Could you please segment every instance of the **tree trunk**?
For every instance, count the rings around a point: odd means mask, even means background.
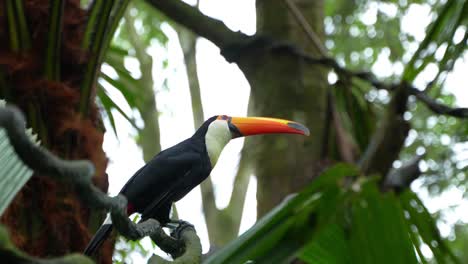
[[[0,70],[5,78],[0,93],[11,103],[18,105],[27,116],[28,123],[40,137],[42,145],[62,157],[73,159],[90,159],[97,169],[93,181],[102,190],[106,192],[108,185],[106,172],[107,160],[102,148],[103,129],[98,110],[94,102],[94,95],[90,100],[86,117],[79,113],[80,89],[87,55],[82,52],[80,45],[86,24],[86,12],[80,8],[80,1],[65,1],[61,33],[62,40],[59,44],[60,63],[58,79],[50,78],[44,73],[43,58],[47,43],[49,8],[50,1],[16,1],[23,3],[32,46],[15,51],[9,44],[8,24],[4,10],[4,0],[0,5],[0,40]],[[2,223],[8,226],[13,242],[21,249],[32,255],[44,257],[58,256],[73,252],[81,252],[91,237],[88,227],[98,225],[102,216],[101,212],[93,211],[82,205],[75,192],[74,187],[65,182],[57,182],[47,177],[39,177],[35,174],[17,196],[1,219]],[[110,263],[112,252],[111,244],[107,243],[101,253],[104,261]]]
[[[271,116],[292,119],[302,122],[310,129],[311,135],[307,137],[295,137],[278,135],[273,137],[266,136],[249,139],[246,143],[246,147],[255,159],[254,169],[258,180],[257,199],[258,218],[262,216],[285,198],[289,194],[299,190],[319,173],[322,167],[321,162],[327,159],[320,154],[327,139],[325,131],[326,125],[327,99],[327,82],[326,71],[318,66],[312,66],[305,63],[299,57],[286,53],[282,54],[271,50],[261,50],[263,52],[241,57],[239,65],[246,76],[251,86],[250,111],[249,115]],[[312,55],[320,57],[318,51],[314,49],[291,13],[286,11],[286,7],[284,1],[256,1],[257,15],[257,36],[270,36],[275,39],[289,41],[297,45]],[[324,16],[323,1],[317,0],[295,1],[320,40],[324,41],[323,22]]]

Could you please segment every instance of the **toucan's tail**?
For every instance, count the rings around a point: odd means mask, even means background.
[[[92,256],[101,246],[110,234],[112,230],[112,223],[104,223],[98,230],[89,243],[84,251],[84,254],[88,256]]]

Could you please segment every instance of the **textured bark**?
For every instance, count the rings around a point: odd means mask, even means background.
[[[251,156],[256,158],[254,166],[258,181],[257,198],[258,205],[257,209],[259,218],[270,210],[289,194],[299,190],[319,173],[322,159],[321,152],[324,137],[327,97],[326,90],[328,86],[326,79],[326,73],[321,67],[306,64],[298,57],[283,53],[277,53],[266,50],[250,56],[242,56],[239,62],[240,68],[245,74],[251,85],[251,110],[250,115],[273,116],[296,120],[304,123],[310,129],[311,137],[293,137],[285,135],[257,137],[249,140],[249,150],[256,152]],[[283,1],[257,1],[257,34],[271,36],[275,39],[289,41],[294,43],[310,54],[319,56],[318,51],[311,46],[309,41],[291,14],[285,11],[285,5]],[[323,1],[310,0],[294,1],[306,18],[321,41],[324,39],[323,24],[324,13],[323,6]]]
[[[80,84],[83,79],[83,67],[86,62],[87,55],[81,50],[80,45],[86,22],[86,12],[79,7],[79,1],[75,0],[66,1],[64,8],[65,12],[61,26],[62,40],[59,47],[60,58],[60,80],[48,80],[44,74],[43,59],[47,37],[50,1],[43,0],[39,1],[23,1],[28,27],[32,40],[30,49],[26,48],[18,52],[12,52],[7,41],[0,42],[0,70],[4,74],[0,93],[7,98],[8,102],[17,104],[27,115],[28,126],[32,126],[39,135],[43,145],[56,154],[71,159],[90,159],[97,169],[93,181],[102,190],[107,191],[107,176],[105,172],[107,160],[102,149],[103,133],[100,117],[93,97],[90,101],[90,108],[87,116],[81,116],[78,111],[81,93]],[[19,193],[1,220],[10,230],[12,240],[18,248],[34,256],[46,257],[57,256],[73,252],[81,252],[91,236],[88,227],[97,223],[102,211],[89,210],[77,197],[74,186],[64,182],[56,182],[46,177],[39,177],[35,175]],[[0,39],[8,40],[8,27],[2,1],[0,15]],[[111,261],[112,245],[108,242],[101,253],[109,263]]]

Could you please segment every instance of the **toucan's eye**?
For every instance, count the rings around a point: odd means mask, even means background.
[[[221,120],[227,120],[230,118],[226,115],[222,115],[221,118]]]

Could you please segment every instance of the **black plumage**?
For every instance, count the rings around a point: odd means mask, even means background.
[[[149,218],[154,218],[164,225],[170,220],[169,215],[172,203],[179,200],[195,187],[208,177],[214,164],[211,164],[210,157],[215,163],[224,146],[233,138],[252,135],[278,133],[284,133],[309,135],[309,130],[300,123],[282,119],[258,117],[232,117],[224,115],[220,116],[214,116],[207,120],[195,133],[192,137],[172,147],[161,152],[139,170],[132,177],[122,189],[120,193],[128,199],[128,206],[127,210],[129,214],[136,212],[141,213],[143,221]],[[109,220],[102,225],[85,250],[85,255],[92,255],[100,246],[110,233],[112,229],[112,224]],[[213,123],[216,120],[220,122]]]
[[[124,186],[119,193],[126,197],[128,201],[128,207],[127,209],[129,214],[136,212],[141,213],[143,221],[150,218],[154,218],[164,225],[170,220],[169,216],[172,203],[179,200],[208,177],[212,169],[212,167],[206,147],[205,140],[205,136],[209,126],[218,116],[214,116],[207,120],[196,132],[193,136],[181,142],[176,145],[161,152],[136,172]],[[111,224],[106,224],[101,226],[85,250],[85,255],[92,255],[100,246],[111,232],[112,228]]]

